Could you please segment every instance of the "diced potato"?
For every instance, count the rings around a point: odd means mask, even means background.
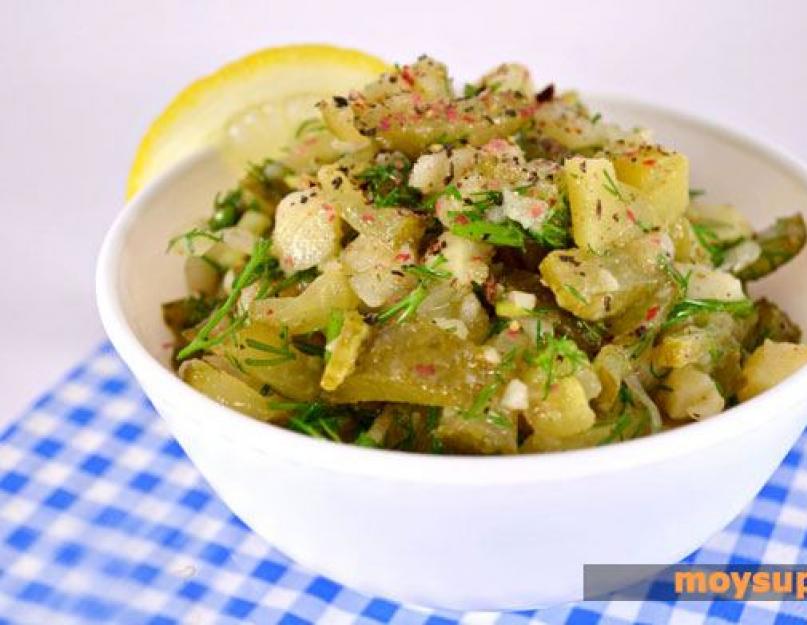
[[[452,171],[450,158],[444,148],[436,152],[424,154],[417,159],[413,165],[409,180],[409,185],[425,194],[431,194],[442,190],[445,186],[445,180],[451,177]]]
[[[293,400],[304,401],[311,401],[319,395],[319,384],[323,367],[322,358],[305,354],[294,347],[287,338],[283,340],[280,326],[255,321],[237,331],[232,339],[214,347],[212,351],[236,362],[245,373],[263,382],[282,395]]]
[[[514,417],[496,413],[492,414],[487,412],[480,415],[470,416],[466,413],[453,408],[444,408],[439,427],[435,430],[435,435],[441,442],[445,450],[450,453],[461,454],[479,454],[488,455],[517,453],[517,426]]]
[[[429,152],[420,156],[413,165],[408,182],[409,186],[419,190],[424,194],[428,195],[442,191],[448,184],[465,176],[474,166],[478,165],[483,156],[481,150],[469,146],[449,149],[442,146],[432,146]]]
[[[436,406],[469,406],[481,387],[492,379],[492,366],[484,357],[481,348],[429,323],[414,321],[409,323],[382,326],[377,335],[360,357],[356,369],[329,397],[336,403],[372,401],[403,402]]]
[[[531,78],[529,69],[523,65],[516,63],[504,63],[483,75],[479,82],[479,87],[484,88],[488,88],[495,91],[517,91],[529,95],[535,91]]]
[[[219,403],[263,421],[280,424],[284,423],[289,415],[288,411],[271,409],[269,399],[239,379],[215,368],[204,360],[194,359],[183,363],[178,372],[180,378],[190,385]],[[272,401],[277,401],[277,397],[272,397]]]
[[[532,429],[554,436],[564,437],[583,432],[594,425],[596,415],[589,405],[585,389],[578,378],[574,376],[566,376],[553,383],[546,397],[544,397],[544,384],[530,384],[530,408],[525,413],[526,418]]]
[[[468,239],[458,236],[447,231],[439,236],[436,252],[429,253],[425,262],[433,261],[437,254],[442,254],[447,261],[439,268],[450,272],[458,285],[469,285],[473,283],[481,284],[487,279],[489,271],[488,265],[495,249],[489,244]]]
[[[379,102],[392,96],[405,95],[411,99],[413,94],[420,96],[420,100],[429,101],[452,97],[451,86],[447,68],[444,64],[427,56],[421,56],[414,64],[397,66],[392,71],[383,74],[374,82],[366,86],[362,93],[364,99],[373,102]]]
[[[324,201],[321,192],[311,190],[295,192],[287,195],[276,208],[276,222],[272,237],[273,245],[273,253],[278,259],[282,269],[289,274],[316,266],[333,257],[338,253],[341,234],[341,222],[333,206]]]
[[[344,248],[341,258],[353,290],[366,305],[373,308],[381,306],[404,294],[414,286],[415,281],[414,277],[403,271],[403,267],[414,263],[416,259],[415,252],[410,246],[406,245],[396,251],[390,250],[385,244],[370,236],[360,235]]]
[[[674,245],[674,260],[678,262],[702,265],[711,265],[711,258],[709,253],[699,240],[693,229],[692,225],[686,217],[680,217],[669,226],[668,233]]]
[[[601,255],[585,249],[558,250],[550,253],[540,264],[540,271],[543,279],[552,290],[559,306],[588,321],[595,321],[619,314],[645,295],[654,292],[662,277],[657,257],[665,252],[662,235],[651,233],[629,243],[624,247],[613,249],[608,255]]]
[[[342,328],[336,338],[326,344],[326,364],[320,384],[325,391],[334,391],[355,369],[357,360],[362,346],[370,334],[370,329],[360,314],[354,311],[348,311],[343,314]]]
[[[618,179],[637,189],[646,207],[641,217],[648,225],[666,228],[684,214],[689,204],[689,161],[683,154],[665,150],[658,146],[643,146],[615,156],[613,162]]]
[[[372,208],[367,211],[359,213],[352,208],[348,208],[342,213],[343,217],[352,228],[360,233],[374,238],[383,243],[391,250],[397,250],[406,245],[416,247],[422,236],[425,228],[424,220],[413,212],[406,208]]]
[[[590,249],[596,252],[603,252],[614,244],[623,244],[630,239],[638,237],[642,232],[638,224],[638,206],[631,203],[634,198],[633,192],[618,182],[614,167],[608,159],[600,158],[571,157],[564,162],[564,178],[568,190],[571,213],[573,239],[579,248]]]
[[[504,216],[516,222],[533,234],[539,234],[546,223],[553,215],[549,202],[541,198],[515,192],[505,189],[503,193],[502,211]]]
[[[729,273],[703,266],[680,263],[675,263],[676,269],[684,276],[689,276],[687,286],[687,297],[694,299],[713,299],[727,301],[743,300],[745,296],[742,283],[735,277]]]
[[[693,419],[697,420],[714,415],[722,411],[725,405],[725,401],[718,388],[710,375],[690,365],[679,369],[675,369],[664,379],[664,386],[659,389],[656,394],[657,402],[669,418],[677,420],[686,419]]]
[[[335,166],[327,166],[320,169],[317,175],[325,197],[336,209],[339,215],[355,230],[361,234],[372,237],[383,243],[391,250],[397,250],[405,244],[416,246],[425,230],[425,223],[422,217],[407,209],[390,207],[377,208],[369,204],[360,190],[354,187],[346,174]]]
[[[339,262],[334,261],[327,264],[323,273],[318,277],[300,294],[295,297],[276,297],[252,301],[249,310],[254,319],[287,326],[291,334],[302,334],[322,329],[326,324],[332,310],[352,310],[358,307],[359,299],[353,291],[344,270]]]
[[[797,371],[807,363],[807,345],[765,340],[763,344],[755,350],[747,360],[742,370],[743,383],[738,392],[739,401],[745,401],[773,387]]]
[[[592,121],[586,109],[575,98],[556,98],[537,107],[534,115],[535,123],[535,132],[541,137],[548,138],[571,150],[583,150],[588,148],[599,147],[606,144],[613,129],[604,123]]]
[[[653,349],[653,363],[656,369],[673,368],[681,368],[693,364],[702,364],[707,361],[714,343],[711,333],[702,327],[688,326],[675,332],[664,336],[658,346]]]

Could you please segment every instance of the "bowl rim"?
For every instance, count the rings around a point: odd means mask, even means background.
[[[114,347],[139,380],[149,379],[145,386],[152,390],[159,385],[161,398],[170,393],[172,403],[182,406],[182,417],[205,422],[203,426],[215,428],[229,443],[259,453],[282,457],[291,463],[376,479],[390,479],[437,484],[496,484],[576,479],[649,464],[684,456],[742,435],[764,426],[771,419],[792,419],[798,405],[807,403],[807,366],[802,368],[775,387],[714,417],[638,439],[605,446],[566,451],[504,456],[478,456],[434,455],[367,448],[317,439],[280,427],[264,423],[218,403],[183,382],[149,353],[136,337],[124,314],[117,277],[122,257],[123,243],[130,229],[155,196],[176,177],[186,172],[211,155],[211,150],[204,150],[184,159],[148,183],[118,214],[103,241],[96,265],[96,297],[102,323]],[[758,153],[807,185],[807,166],[785,149],[702,117],[635,98],[605,94],[586,94],[589,99],[608,104],[643,108],[705,131]]]

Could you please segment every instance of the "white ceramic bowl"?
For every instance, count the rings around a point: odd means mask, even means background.
[[[160,302],[186,294],[180,261],[164,253],[166,241],[194,218],[207,213],[214,193],[233,183],[231,174],[213,153],[202,153],[157,178],[126,207],[109,232],[100,255],[97,276],[98,305],[108,335],[183,448],[219,495],[253,530],[301,564],[359,590],[417,604],[462,609],[527,608],[581,597],[583,563],[671,563],[690,553],[731,520],[762,486],[803,430],[807,416],[807,368],[774,389],[719,416],[647,438],[606,447],[562,453],[506,457],[440,457],[381,451],[321,441],[256,421],[215,403],[177,379],[167,367],[169,334],[161,323]],[[655,107],[611,98],[594,99],[594,108],[615,121],[656,129],[658,138],[690,156],[694,186],[708,189],[708,199],[736,203],[757,227],[807,206],[807,170],[793,159],[712,124]],[[807,253],[755,287],[755,294],[768,294],[807,328],[807,298],[803,292]]]

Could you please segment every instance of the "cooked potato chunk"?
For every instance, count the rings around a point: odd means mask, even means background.
[[[494,249],[492,245],[472,240],[455,235],[450,232],[444,232],[440,237],[435,247],[436,251],[429,254],[426,259],[434,259],[438,254],[442,254],[446,261],[442,268],[449,272],[458,285],[469,285],[473,283],[481,284],[487,279],[489,270],[488,264],[493,254]]]
[[[543,384],[530,384],[530,407],[525,413],[528,422],[534,430],[554,436],[564,437],[583,432],[594,425],[596,416],[590,405],[584,387],[576,376],[567,376],[556,381],[545,396]]]
[[[584,151],[604,146],[613,140],[630,138],[627,134],[619,130],[616,126],[604,123],[596,116],[590,115],[588,110],[582,105],[574,93],[567,93],[540,104],[534,113],[535,128],[527,134],[552,141],[569,150]]]
[[[686,294],[688,298],[699,299],[713,299],[727,301],[733,301],[745,299],[745,295],[742,284],[738,279],[729,273],[700,266],[680,263],[675,266],[681,274],[688,277]]]
[[[579,248],[603,252],[616,242],[623,244],[627,241],[640,235],[642,231],[638,225],[637,208],[629,203],[634,199],[633,192],[627,189],[617,181],[616,173],[611,162],[603,158],[593,158],[573,157],[564,163],[564,179],[568,190],[571,212],[573,239]]]
[[[578,316],[590,321],[595,321],[619,314],[644,295],[655,290],[663,276],[657,259],[665,252],[662,237],[654,232],[628,243],[625,247],[612,250],[609,254],[600,254],[584,249],[561,250],[550,253],[540,264],[541,275],[555,295],[560,306]]]
[[[367,306],[375,308],[383,305],[402,295],[414,286],[414,277],[401,270],[404,266],[412,264],[416,258],[414,250],[406,244],[396,251],[391,250],[383,243],[372,237],[365,235],[360,235],[344,249],[341,259],[347,273],[351,287],[356,294]]]
[[[653,365],[660,370],[667,368],[682,368],[691,364],[702,363],[709,358],[714,342],[708,330],[694,326],[688,326],[676,332],[665,335],[658,346],[653,351]]]
[[[742,370],[743,383],[738,392],[739,401],[745,401],[773,387],[797,371],[807,363],[807,345],[771,341],[766,339],[763,344],[754,351],[746,362]]]
[[[683,419],[702,419],[721,412],[725,406],[725,401],[713,379],[706,373],[690,365],[682,368],[673,370],[664,380],[664,385],[657,393],[657,398],[661,407],[669,418],[678,420]]]
[[[515,91],[527,94],[534,92],[534,87],[531,78],[529,69],[523,65],[516,63],[504,63],[483,75],[479,82],[479,88],[500,91]]]
[[[324,201],[320,191],[299,191],[287,195],[277,207],[275,228],[273,234],[273,253],[279,260],[281,268],[288,274],[314,267],[335,256],[338,252],[341,233],[341,222],[333,206]]]
[[[645,207],[641,217],[648,225],[666,228],[684,214],[689,204],[689,161],[683,154],[668,151],[658,146],[649,146],[645,145],[617,155],[613,159],[614,169],[619,180],[637,189]]]
[[[709,253],[700,241],[694,230],[692,225],[686,217],[681,217],[669,226],[668,233],[673,243],[675,252],[674,258],[677,262],[697,264],[698,265],[709,265],[713,262]]]
[[[361,191],[354,187],[345,173],[335,166],[327,166],[320,169],[318,176],[324,195],[335,208],[340,216],[355,230],[361,234],[369,236],[383,243],[391,250],[397,250],[405,244],[416,246],[422,236],[425,226],[424,219],[408,209],[392,207],[375,207],[368,203]]]

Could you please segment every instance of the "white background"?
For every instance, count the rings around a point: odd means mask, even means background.
[[[562,87],[626,94],[711,117],[786,148],[807,160],[807,1],[714,2],[678,0],[674,2],[496,1],[305,2],[105,2],[0,0],[0,280],[0,421],[8,420],[104,337],[94,305],[93,267],[102,235],[122,205],[124,182],[133,152],[150,119],[188,82],[256,48],[294,42],[328,42],[365,49],[392,61],[408,61],[424,51],[448,63],[458,76],[466,79],[503,60],[520,60],[532,67],[536,83],[555,81]]]

